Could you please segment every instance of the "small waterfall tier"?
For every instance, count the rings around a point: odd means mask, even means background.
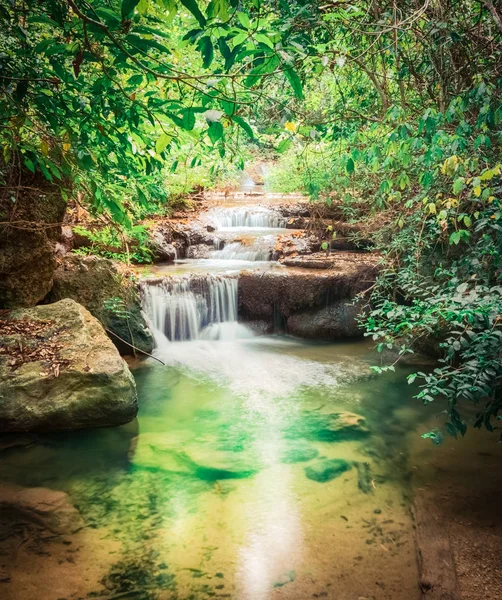
[[[142,284],[142,304],[158,340],[159,336],[164,336],[170,341],[182,341],[202,339],[224,339],[237,337],[237,303],[238,281],[237,276],[208,274],[206,275],[189,275],[151,280],[145,280]]]
[[[285,228],[287,221],[278,211],[270,208],[258,206],[250,207],[215,207],[209,210],[206,214],[207,219],[211,221],[217,229],[221,230],[239,228]]]
[[[216,250],[211,253],[210,258],[216,260],[227,260],[250,261],[269,261],[271,258],[272,252],[271,248],[267,246],[261,247],[254,245],[247,246],[239,242],[233,242],[226,245],[221,249]]]

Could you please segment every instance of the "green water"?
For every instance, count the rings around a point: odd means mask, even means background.
[[[7,481],[65,491],[81,513],[87,527],[64,539],[76,549],[70,564],[62,563],[58,539],[48,541],[47,556],[37,554],[28,574],[11,584],[12,599],[37,598],[41,600],[75,599],[106,596],[138,598],[142,600],[228,598],[243,600],[330,598],[337,599],[418,599],[417,571],[408,498],[407,435],[418,417],[402,372],[387,378],[371,376],[368,367],[376,361],[365,342],[345,344],[311,344],[277,337],[229,342],[191,342],[171,344],[163,357],[169,366],[149,361],[134,365],[141,409],[137,421],[121,428],[42,436],[33,445],[5,452],[0,465],[0,477]],[[337,415],[348,411],[366,419],[343,427]],[[43,572],[53,584],[35,593]],[[29,562],[29,547],[23,556]]]

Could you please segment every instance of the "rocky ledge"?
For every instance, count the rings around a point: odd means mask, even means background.
[[[84,307],[69,298],[53,304],[1,312],[0,317],[0,432],[44,431],[120,425],[135,418],[137,411],[137,399],[135,383],[129,369],[100,324]]]
[[[374,254],[340,252],[333,254],[318,253],[307,256],[299,256],[283,261],[291,267],[263,271],[246,271],[241,274],[239,280],[239,313],[244,321],[266,323],[269,329],[275,326],[281,327],[291,334],[307,338],[327,340],[355,337],[361,334],[356,320],[364,309],[364,300],[354,301],[358,294],[362,293],[373,285],[379,269],[379,256]]]

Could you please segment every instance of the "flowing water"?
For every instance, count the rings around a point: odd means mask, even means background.
[[[84,518],[86,529],[63,537],[48,537],[43,546],[25,545],[18,552],[7,600],[73,600],[96,597],[129,598],[144,600],[194,600],[216,598],[239,600],[304,600],[317,597],[335,600],[418,600],[420,595],[408,495],[407,433],[418,418],[402,373],[379,379],[370,374],[369,366],[377,360],[367,343],[309,343],[286,337],[257,336],[237,319],[238,270],[233,264],[224,269],[221,256],[217,268],[199,260],[164,269],[174,277],[145,279],[142,289],[144,308],[156,337],[156,356],[166,364],[144,359],[131,364],[138,386],[140,413],[135,423],[113,429],[40,436],[35,444],[12,450],[0,464],[0,477],[8,481],[66,491]],[[218,213],[224,227],[277,226],[248,211],[235,219]]]

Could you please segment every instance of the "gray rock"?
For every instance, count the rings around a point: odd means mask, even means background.
[[[0,325],[0,432],[45,431],[121,425],[134,419],[138,409],[135,382],[125,362],[120,356],[100,324],[84,307],[69,299],[52,304],[10,311]]]
[[[363,330],[359,325],[357,319],[361,314],[363,310],[361,303],[353,303],[348,300],[340,300],[321,308],[313,309],[291,315],[287,320],[287,329],[290,334],[302,338],[331,341],[335,340],[361,337],[363,334]]]
[[[46,302],[56,302],[65,298],[70,298],[81,304],[95,316],[108,331],[109,335],[121,354],[130,355],[135,351],[127,342],[144,352],[151,353],[154,346],[153,338],[142,313],[139,294],[133,281],[121,273],[114,262],[108,259],[94,256],[81,256],[69,253],[65,256],[54,275],[54,283],[51,291],[46,298]]]
[[[169,242],[169,238],[159,229],[155,229],[149,233],[148,246],[152,252],[154,261],[174,261],[177,255],[177,252],[173,244]]]
[[[305,468],[305,473],[308,478],[314,481],[322,483],[330,481],[338,477],[351,468],[351,464],[343,459],[323,459]]]

